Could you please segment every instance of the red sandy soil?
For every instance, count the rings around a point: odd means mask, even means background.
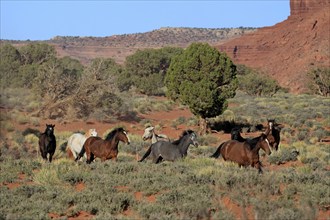
[[[133,122],[121,121],[111,123],[90,121],[78,121],[58,123],[56,120],[43,120],[40,124],[40,126],[33,128],[43,131],[46,123],[50,124],[55,124],[55,136],[56,132],[71,131],[69,132],[79,131],[85,131],[90,128],[96,128],[100,135],[102,135],[107,131],[116,126],[123,126],[131,133],[137,135],[142,135],[144,131],[144,125],[134,121]],[[154,126],[161,124],[162,125],[161,130],[157,131],[157,133],[162,133],[167,135],[172,139],[177,138],[183,130],[188,129],[186,125],[181,125],[175,128],[170,125],[172,121],[180,117],[190,118],[193,114],[187,109],[176,109],[166,112],[156,112],[138,115],[141,118],[150,120]],[[239,219],[254,219],[254,208],[249,206],[244,209],[228,197],[223,197],[220,202]],[[279,165],[270,165],[265,158],[261,158],[262,162],[264,165],[265,169],[273,170],[277,170],[289,167],[298,167],[303,165],[300,161],[290,162]],[[25,174],[19,174],[16,182],[10,183],[0,183],[1,185],[5,185],[10,189],[21,186],[23,184],[34,184],[33,182],[24,180],[26,179]],[[157,195],[153,195],[147,196],[143,195],[143,192],[134,192],[134,196],[136,200],[141,201],[155,202],[157,199]],[[82,210],[75,216],[69,217],[70,220],[79,220],[92,219],[93,215]],[[219,144],[223,141],[230,139],[230,134],[220,133],[212,133],[212,135],[219,139]],[[135,212],[128,208],[121,214],[127,217],[132,217],[140,219]],[[318,216],[317,220],[327,219],[330,215],[330,211],[324,211],[320,210]],[[75,189],[78,191],[83,191],[85,187],[83,182],[75,184]],[[53,219],[57,219],[64,217],[54,213],[49,213],[49,217]],[[115,188],[118,190],[130,191],[129,187],[123,186],[119,186]],[[17,128],[22,131],[30,126],[17,124]],[[245,137],[257,136],[259,133],[241,134]],[[189,127],[190,129],[197,130],[197,127]],[[285,185],[281,187],[284,189]],[[213,146],[217,147],[218,145]]]

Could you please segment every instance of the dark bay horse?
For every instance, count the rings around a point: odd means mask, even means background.
[[[275,125],[275,120],[271,119],[268,119],[267,126],[267,127],[264,133],[267,137],[269,141],[270,146],[274,149],[277,150],[278,148],[280,137],[278,130],[274,127]],[[231,140],[236,140],[240,142],[248,142],[250,145],[255,146],[258,141],[258,137],[256,138],[243,138],[241,135],[241,128],[237,127],[235,128],[233,128],[231,132]]]
[[[54,134],[54,129],[55,125],[50,124],[46,124],[46,128],[44,133],[40,134],[39,139],[39,147],[41,154],[42,158],[47,161],[47,154],[49,154],[49,162],[51,162],[56,149],[56,138]]]
[[[151,145],[143,157],[138,161],[141,162],[145,159],[151,154],[153,159],[153,162],[157,164],[163,160],[172,161],[174,161],[178,159],[186,157],[188,149],[191,144],[197,147],[198,145],[197,140],[196,142],[197,136],[193,131],[189,130],[188,131],[184,131],[181,137],[177,140],[173,142],[159,141]]]
[[[102,162],[111,159],[116,161],[117,159],[118,151],[118,147],[119,141],[121,141],[127,144],[130,144],[130,141],[126,131],[122,128],[117,128],[113,130],[107,135],[107,136],[105,140],[99,137],[90,136],[85,142],[81,151],[75,160],[76,161],[80,159],[84,154],[86,151],[87,159],[86,163],[90,163],[94,160],[94,156],[100,158]]]
[[[268,155],[271,154],[270,146],[268,138],[265,134],[261,134],[261,136],[257,137],[257,142],[255,145],[251,145],[246,141],[244,142],[240,142],[236,140],[230,140],[225,142],[220,145],[216,151],[211,157],[218,158],[221,154],[224,160],[232,161],[237,163],[241,166],[245,167],[250,166],[254,167],[258,169],[259,173],[262,173],[261,164],[259,157],[259,149],[263,149]]]

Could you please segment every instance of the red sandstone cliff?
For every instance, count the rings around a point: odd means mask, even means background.
[[[233,59],[235,63],[242,64],[258,69],[278,81],[280,85],[288,89],[294,93],[302,93],[307,91],[307,83],[308,79],[306,73],[312,68],[319,66],[325,66],[330,67],[330,0],[290,0],[290,15],[288,19],[271,27],[262,28],[255,32],[216,46],[220,51],[224,51]]]

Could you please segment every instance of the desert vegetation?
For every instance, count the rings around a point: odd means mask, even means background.
[[[77,217],[84,213],[90,218],[97,219],[281,219],[326,219],[329,215],[329,172],[330,102],[327,97],[309,94],[295,95],[287,93],[278,87],[274,81],[268,81],[261,77],[253,70],[235,65],[223,55],[218,55],[215,63],[227,63],[232,71],[225,72],[238,77],[238,90],[225,97],[226,108],[221,109],[221,115],[207,115],[213,133],[197,137],[201,146],[189,148],[187,157],[174,163],[168,162],[153,164],[148,160],[144,163],[137,163],[148,147],[148,143],[142,141],[141,136],[134,132],[129,133],[131,145],[119,144],[118,162],[97,160],[88,166],[85,162],[74,162],[61,147],[71,134],[80,129],[55,131],[58,144],[52,164],[42,161],[38,147],[38,139],[35,135],[26,133],[24,129],[37,127],[46,119],[52,119],[63,125],[75,120],[96,121],[119,125],[124,120],[130,131],[143,130],[147,124],[156,123],[140,116],[157,112],[167,113],[175,109],[187,109],[190,103],[172,101],[164,97],[168,89],[164,83],[168,68],[173,65],[172,74],[185,60],[171,65],[172,60],[180,60],[185,51],[175,48],[157,49],[140,51],[128,59],[125,65],[119,65],[111,59],[97,58],[86,66],[69,57],[57,58],[51,45],[33,44],[18,49],[10,45],[1,45],[1,97],[0,192],[0,219],[44,219]],[[274,118],[281,128],[281,141],[279,150],[267,156],[261,151],[264,174],[260,175],[254,168],[239,168],[236,164],[208,158],[225,139],[233,126],[241,125],[244,136],[258,135],[268,118]],[[189,117],[179,116],[166,125],[159,121],[158,128],[170,127],[174,130],[189,128],[198,129],[199,119],[195,116]],[[159,81],[158,90],[150,89],[147,83],[149,79]],[[200,46],[213,51],[205,44],[196,44],[191,47],[196,52]],[[149,96],[151,91],[156,91],[157,96]],[[109,131],[98,134],[103,138]],[[140,63],[146,59],[150,59],[149,63]],[[256,83],[261,87],[253,87]],[[241,81],[250,74],[254,74]],[[252,93],[246,92],[255,89]]]
[[[326,219],[329,212],[329,147],[326,141],[329,137],[329,111],[330,103],[328,99],[309,95],[293,95],[285,93],[278,93],[271,97],[255,97],[239,91],[235,97],[229,100],[229,106],[222,116],[214,118],[214,124],[229,121],[245,124],[246,133],[258,124],[264,123],[267,117],[274,117],[282,125],[280,150],[267,157],[261,153],[264,172],[261,176],[254,168],[239,168],[236,164],[208,158],[223,140],[214,135],[199,136],[200,147],[190,147],[187,158],[174,163],[168,162],[154,164],[149,161],[139,164],[136,159],[144,154],[148,145],[137,134],[130,134],[131,145],[120,144],[117,162],[109,161],[102,163],[98,160],[90,165],[80,162],[76,163],[67,157],[65,153],[58,149],[52,164],[43,162],[38,155],[37,144],[38,139],[32,135],[23,136],[21,132],[15,129],[15,125],[21,123],[17,116],[24,113],[12,111],[2,116],[1,127],[9,138],[6,143],[2,143],[0,161],[1,165],[0,184],[1,195],[0,206],[2,219],[44,219],[77,217],[83,212],[88,213],[88,218],[99,219],[209,219],[235,219],[239,218],[266,219]],[[59,143],[64,142],[72,132],[56,132]],[[12,123],[11,128],[2,125]],[[157,102],[148,97],[149,102]],[[176,103],[168,103],[173,108]],[[10,105],[13,98],[6,102]],[[182,118],[177,122],[184,123]]]

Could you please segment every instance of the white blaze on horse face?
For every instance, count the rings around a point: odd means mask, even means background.
[[[273,122],[269,122],[269,126],[271,130],[273,126]]]
[[[197,137],[195,133],[192,133],[191,138],[192,142],[193,140],[193,145],[197,147],[199,145],[197,141],[196,142]]]
[[[271,154],[271,152],[272,152],[269,141],[266,137],[265,140],[267,144]]]
[[[126,131],[124,131],[123,132],[126,136],[128,141],[128,145],[130,143],[130,139]]]

